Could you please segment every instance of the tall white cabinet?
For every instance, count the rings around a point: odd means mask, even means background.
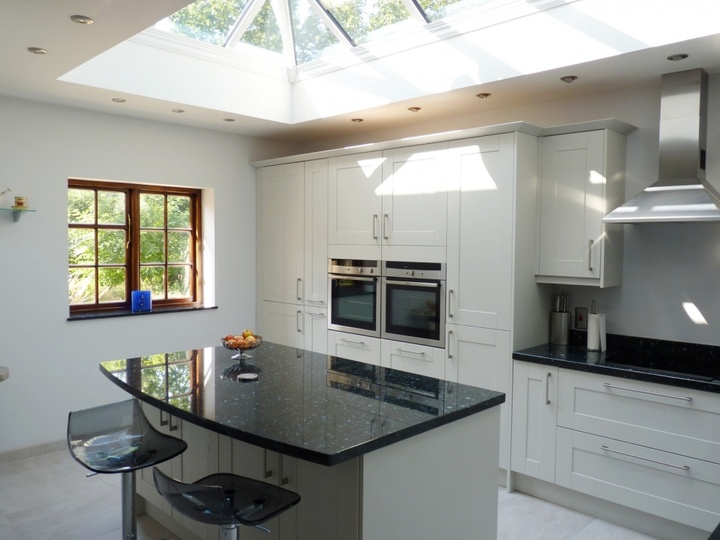
[[[258,331],[265,339],[287,345],[325,353],[327,349],[327,229],[328,164],[326,159],[269,166],[258,170],[258,321]]]

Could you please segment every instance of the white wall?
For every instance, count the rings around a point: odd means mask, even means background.
[[[10,213],[0,213],[0,364],[10,368],[10,378],[0,384],[0,452],[64,439],[68,411],[129,397],[99,373],[98,361],[216,344],[229,330],[254,326],[255,194],[254,170],[248,163],[269,150],[288,151],[238,136],[83,111],[0,97],[0,191],[10,186],[13,195],[25,195],[36,212],[26,214],[15,224]],[[217,309],[190,313],[160,314],[86,321],[67,321],[67,177],[183,185],[214,189],[215,203]],[[12,200],[5,198],[0,205],[8,208]]]
[[[607,313],[607,332],[720,346],[720,223],[685,224],[625,225],[625,250],[623,283],[620,287],[602,290],[584,287],[557,287],[570,293],[570,305],[590,307],[590,299],[596,299],[598,311]],[[658,172],[658,132],[660,105],[660,89],[659,85],[591,95],[571,100],[530,104],[521,108],[499,110],[415,126],[409,129],[398,129],[310,144],[303,149],[307,152],[351,146],[374,141],[392,140],[412,136],[522,120],[543,127],[614,117],[639,128],[628,136],[628,148],[626,193],[628,200],[656,180]],[[720,188],[720,75],[710,75],[709,95],[707,178],[716,188]],[[707,326],[692,323],[681,306],[683,302],[694,302],[707,320]],[[557,289],[546,285],[549,296]],[[546,320],[537,322],[545,326]]]

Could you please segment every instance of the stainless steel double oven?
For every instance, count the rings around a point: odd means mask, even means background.
[[[328,268],[329,298],[329,329],[443,348],[445,344],[445,284],[446,272],[444,263],[423,263],[400,261],[377,261],[342,259],[330,259]]]

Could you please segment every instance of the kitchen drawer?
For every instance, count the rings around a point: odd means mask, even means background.
[[[703,460],[720,463],[720,395],[677,387],[582,372],[561,369],[558,400],[558,426],[629,442]]]
[[[567,429],[557,427],[556,483],[564,487],[615,502],[619,504],[708,531],[714,529],[720,520],[720,465]]]
[[[382,340],[382,366],[439,379],[445,379],[445,350],[440,348],[425,346],[390,340]]]
[[[381,340],[377,338],[333,331],[328,331],[328,354],[357,361],[379,366],[381,365]]]

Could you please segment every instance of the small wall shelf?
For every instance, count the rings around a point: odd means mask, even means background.
[[[23,213],[30,212],[34,212],[37,210],[31,209],[22,209],[4,208],[0,208],[0,212],[12,212],[13,216],[13,219],[15,222],[19,221],[20,217]]]

